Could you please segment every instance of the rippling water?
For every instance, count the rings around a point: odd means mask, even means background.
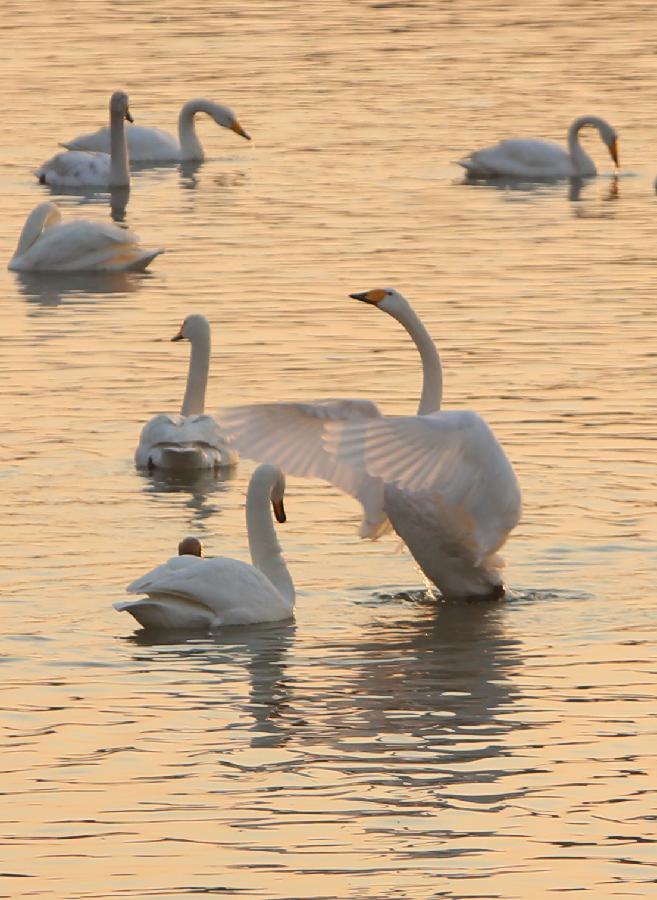
[[[1,270],[3,417],[2,693],[2,896],[76,898],[224,895],[272,898],[522,898],[585,890],[595,897],[655,895],[655,570],[657,559],[655,448],[655,140],[657,17],[652,3],[550,0],[544,3],[422,2],[144,2],[44,6],[6,0],[0,33],[5,125],[0,175],[5,207],[0,240],[3,261],[10,257],[26,213],[50,194],[30,174],[64,140],[104,123],[110,91],[126,88],[136,122],[174,128],[181,102],[202,95],[233,106],[254,145],[205,121],[200,126],[208,157],[202,166],[137,171],[124,217],[148,245],[168,248],[144,277],[25,279]],[[252,463],[242,462],[230,479],[167,484],[134,472],[132,457],[140,427],[154,412],[178,409],[187,365],[187,345],[167,343],[188,311],[204,312],[215,329],[208,405],[328,395],[373,397],[387,412],[414,410],[420,382],[417,355],[397,323],[347,298],[347,292],[391,284],[407,294],[443,353],[446,407],[472,406],[488,418],[514,461],[525,494],[525,517],[505,548],[512,599],[496,604],[445,605],[423,597],[421,577],[392,537],[373,545],[358,542],[356,504],[324,484],[290,478],[282,543],[299,592],[295,623],[227,630],[213,638],[151,643],[111,608],[129,580],[170,555],[182,534],[199,534],[211,552],[246,557],[243,499]],[[619,130],[622,176],[615,184],[605,149],[593,135],[586,142],[602,174],[576,191],[567,183],[515,186],[465,185],[453,159],[500,137],[527,134],[563,140],[570,120],[584,111],[606,116]],[[56,196],[66,214],[108,219],[107,194]]]

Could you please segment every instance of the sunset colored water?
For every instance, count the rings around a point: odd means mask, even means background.
[[[184,898],[207,894],[261,898],[531,898],[580,891],[595,897],[654,897],[656,873],[656,613],[657,521],[655,460],[657,195],[657,11],[648,2],[398,2],[162,2],[39,4],[5,0],[0,32],[4,119],[0,177],[5,206],[0,231],[3,557],[0,563],[2,698],[1,898]],[[388,413],[414,412],[421,384],[418,354],[399,324],[347,294],[389,284],[407,296],[435,339],[444,365],[444,408],[474,408],[488,420],[513,462],[524,493],[524,516],[503,550],[510,596],[502,602],[447,604],[425,595],[423,578],[394,535],[373,543],[358,541],[359,505],[323,482],[289,478],[280,540],[298,592],[295,620],[164,641],[139,634],[133,619],[112,609],[128,582],[172,555],[184,534],[201,536],[209,553],[248,559],[243,499],[254,464],[246,459],[224,480],[205,474],[192,481],[157,479],[135,471],[132,458],[141,427],[155,412],[179,411],[190,346],[169,341],[189,312],[204,313],[214,328],[208,407],[327,396],[372,398]],[[200,119],[205,163],[134,171],[125,220],[147,246],[167,248],[146,275],[27,277],[5,271],[27,213],[40,201],[55,199],[66,217],[111,221],[108,193],[56,194],[31,174],[63,141],[106,123],[109,95],[127,90],[135,122],[174,130],[181,103],[197,95],[231,105],[253,142]],[[583,137],[601,175],[582,184],[467,185],[455,159],[506,136],[538,136],[562,142],[572,118],[588,111],[606,118],[619,131],[620,178],[595,132]]]

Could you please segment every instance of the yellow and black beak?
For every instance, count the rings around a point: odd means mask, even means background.
[[[130,123],[133,123],[134,121],[132,114],[131,114],[129,109],[126,109],[125,115],[125,119]]]
[[[352,298],[374,305],[378,305],[383,300],[386,295],[385,289],[373,289],[368,291],[353,293],[349,295]]]
[[[247,140],[251,140],[251,136],[243,129],[237,120],[233,120],[230,126],[230,129]]]
[[[283,499],[277,500],[272,500],[272,505],[275,517],[278,523],[286,523],[286,515],[284,507]]]
[[[614,162],[616,167],[619,168],[618,142],[615,137],[609,146],[609,151],[612,158]]]
[[[171,338],[171,342],[174,342],[179,341],[184,339],[183,330],[182,326],[178,333]]]

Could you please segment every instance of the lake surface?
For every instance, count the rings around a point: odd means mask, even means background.
[[[5,208],[0,227],[3,559],[0,563],[2,692],[1,897],[88,898],[225,896],[275,898],[528,898],[575,890],[599,897],[654,896],[657,858],[655,595],[657,520],[655,463],[657,175],[657,15],[653,3],[549,0],[540,4],[469,2],[156,2],[50,5],[5,1],[0,33],[4,126],[0,176]],[[214,327],[209,409],[251,401],[342,396],[372,397],[388,412],[414,411],[421,383],[417,354],[398,323],[346,295],[389,284],[408,296],[443,354],[446,408],[471,407],[487,417],[512,459],[524,492],[524,517],[504,549],[512,597],[496,604],[443,604],[424,596],[422,578],[393,535],[373,545],[357,539],[358,505],[321,482],[288,478],[288,523],[278,530],[298,592],[296,621],[162,643],[137,634],[131,618],[112,609],[129,581],[170,556],[186,533],[201,536],[209,553],[247,557],[243,505],[252,463],[244,460],[226,481],[203,475],[194,484],[159,481],[134,471],[132,459],[141,425],[157,411],[178,411],[184,385],[189,345],[168,343],[188,312],[204,312]],[[135,121],[174,129],[181,102],[201,95],[232,105],[253,144],[201,120],[207,159],[201,166],[135,172],[125,219],[147,246],[167,248],[146,276],[29,280],[4,271],[26,215],[38,202],[54,196],[68,216],[110,220],[109,196],[53,195],[30,174],[62,141],[105,123],[109,94],[127,89]],[[595,133],[584,138],[601,174],[575,190],[567,183],[515,186],[465,185],[455,158],[503,137],[535,134],[562,142],[571,119],[587,111],[606,117],[620,133],[620,179]]]

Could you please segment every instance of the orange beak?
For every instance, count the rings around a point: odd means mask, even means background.
[[[233,131],[247,140],[251,140],[250,136],[241,126],[237,120],[235,120],[231,123],[230,127]]]
[[[273,509],[277,522],[282,523],[286,523],[286,515],[284,507],[283,500],[272,500],[272,505]]]
[[[614,139],[609,147],[609,151],[617,169],[619,167],[618,144],[617,139]]]

